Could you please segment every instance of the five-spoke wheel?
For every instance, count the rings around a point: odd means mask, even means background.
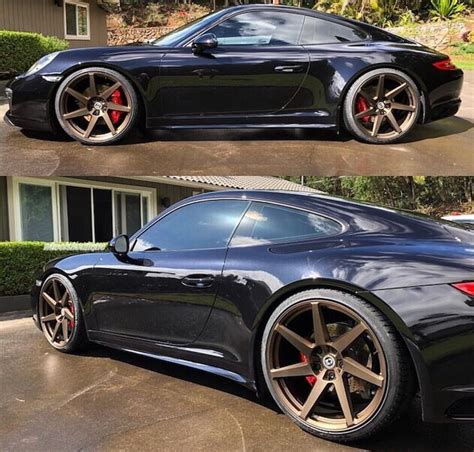
[[[279,406],[302,427],[312,433],[332,439],[355,439],[359,435],[364,436],[373,428],[370,423],[379,424],[378,416],[387,400],[393,400],[393,394],[388,398],[390,376],[395,377],[399,369],[390,369],[378,327],[383,330],[384,326],[376,324],[381,320],[378,313],[373,317],[372,309],[367,309],[371,316],[369,321],[358,308],[359,303],[366,308],[357,298],[353,306],[347,305],[347,295],[334,291],[311,291],[298,294],[285,302],[272,314],[264,333],[262,352],[262,366],[268,387]],[[397,388],[397,382],[392,382],[393,388]]]
[[[378,69],[365,74],[352,85],[346,97],[344,107],[344,118],[347,128],[357,137],[367,142],[376,143],[388,143],[397,141],[410,131],[416,122],[419,114],[420,98],[418,90],[412,79],[400,71],[389,69]]]
[[[124,137],[134,124],[137,114],[137,98],[133,88],[125,77],[114,71],[103,68],[88,68],[73,73],[63,81],[58,90],[55,103],[57,119],[65,132],[73,138],[86,144],[110,144]]]

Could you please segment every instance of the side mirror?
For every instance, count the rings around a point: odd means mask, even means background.
[[[199,54],[204,52],[206,50],[213,49],[218,46],[218,41],[216,35],[212,33],[205,33],[194,40],[192,45],[192,49],[195,54]]]
[[[129,239],[127,235],[120,235],[118,236],[113,238],[109,243],[109,250],[113,253],[119,256],[123,256],[127,254],[129,251]]]

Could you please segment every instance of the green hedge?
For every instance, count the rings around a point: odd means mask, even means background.
[[[3,74],[15,75],[26,71],[40,58],[45,55],[53,52],[67,49],[70,46],[68,42],[53,36],[45,36],[35,33],[0,30],[0,75]]]
[[[77,254],[87,252],[96,252],[105,250],[107,244],[101,243],[55,243],[33,242],[0,242],[0,296],[24,295],[29,293],[35,280],[40,274],[44,265],[49,261],[55,258],[67,255]]]

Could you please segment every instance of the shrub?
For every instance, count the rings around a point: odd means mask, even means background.
[[[26,71],[40,58],[45,55],[53,52],[67,49],[69,45],[67,41],[51,36],[46,37],[40,34],[35,33],[0,30],[0,74],[5,73],[9,75],[15,75]]]
[[[458,0],[430,0],[433,7],[430,11],[432,15],[436,18],[443,20],[451,19],[456,17],[460,15],[466,9],[465,5]]]
[[[40,274],[44,265],[49,261],[55,258],[67,255],[78,254],[86,252],[95,252],[105,250],[107,244],[101,243],[55,243],[33,242],[0,242],[0,296],[24,295],[29,293],[33,285],[35,280]]]

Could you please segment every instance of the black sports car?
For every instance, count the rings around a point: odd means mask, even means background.
[[[452,223],[328,196],[303,193],[252,191],[228,191],[195,196],[172,206],[130,238],[121,235],[110,242],[110,252],[71,256],[48,263],[32,291],[32,305],[36,322],[53,348],[70,353],[92,342],[209,371],[231,379],[261,393],[267,388],[283,412],[309,433],[344,442],[373,435],[401,414],[416,391],[420,391],[424,419],[433,423],[474,419],[474,233]]]
[[[41,59],[25,74],[14,79],[6,90],[11,103],[5,119],[12,124],[27,129],[52,130],[58,125],[73,138],[87,144],[108,144],[118,141],[137,125],[148,128],[313,127],[339,130],[344,127],[360,140],[372,143],[391,143],[405,136],[417,122],[423,123],[455,114],[459,108],[463,72],[455,67],[446,55],[364,23],[300,8],[253,5],[233,7],[216,12],[171,33],[147,45],[76,49],[50,54]]]

